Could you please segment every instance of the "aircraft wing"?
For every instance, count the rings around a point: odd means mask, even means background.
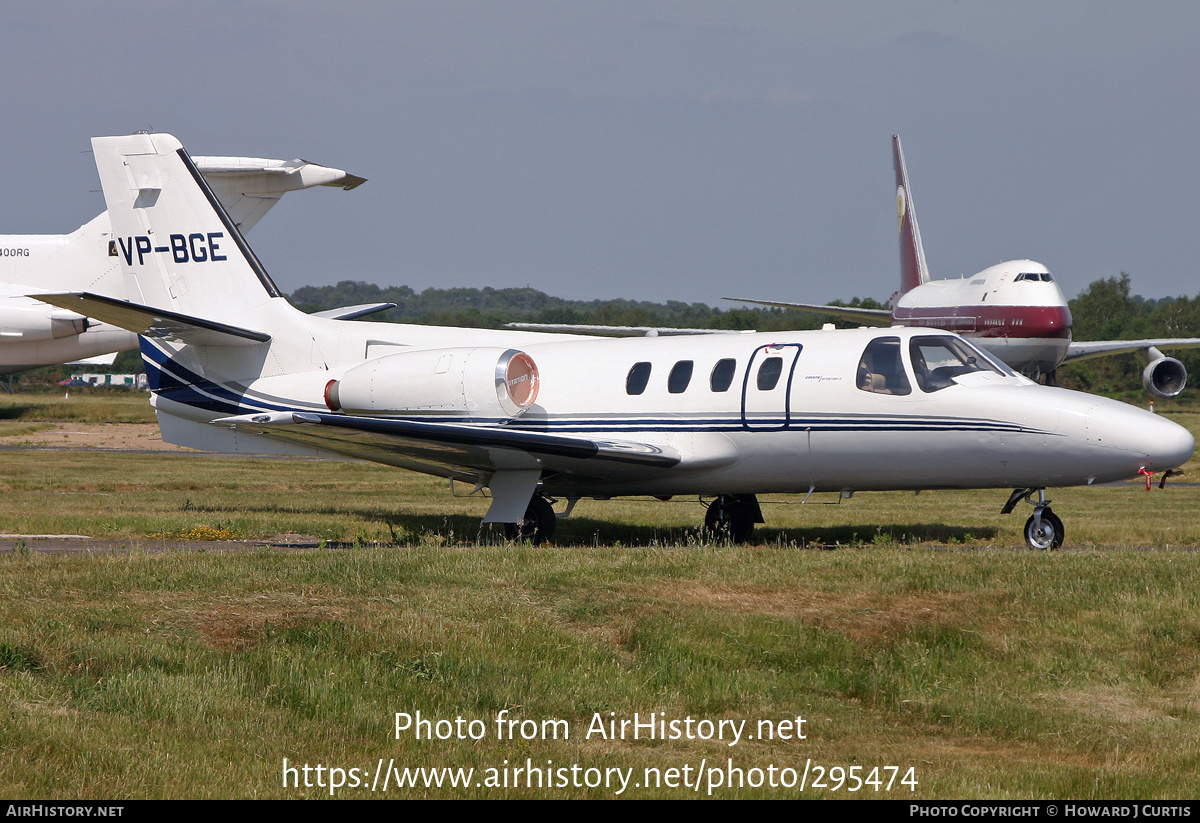
[[[615,466],[626,466],[631,475],[643,475],[647,470],[672,468],[682,462],[679,454],[669,447],[631,441],[586,439],[499,426],[438,423],[344,415],[295,412],[274,412],[214,419],[211,424],[250,433],[260,434],[329,452],[410,468],[428,473],[475,482],[481,477],[502,471],[562,472],[583,476],[599,472],[611,478]]]
[[[1158,339],[1071,342],[1063,361],[1068,362],[1095,357],[1147,350],[1151,348],[1167,349],[1180,348],[1200,348],[1200,338],[1166,338]]]
[[[892,315],[890,310],[817,304],[725,297],[726,300],[783,308],[790,308],[825,314],[848,320],[855,321],[867,324],[884,326],[893,324]]]

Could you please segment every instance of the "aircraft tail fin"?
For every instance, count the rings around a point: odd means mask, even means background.
[[[928,282],[930,278],[922,243],[899,135],[893,135],[893,160],[897,193],[900,251],[901,277],[901,294],[905,293],[919,285]]]
[[[126,292],[130,302],[192,318],[220,319],[222,325],[256,329],[267,306],[283,296],[179,141],[169,134],[143,134],[93,138],[92,145],[112,227],[112,244],[126,280]]]

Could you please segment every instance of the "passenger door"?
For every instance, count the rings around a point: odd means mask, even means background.
[[[790,404],[793,375],[802,348],[800,344],[784,344],[763,345],[754,351],[747,365],[743,381],[741,410],[742,424],[746,429],[767,431],[787,429],[792,421]]]

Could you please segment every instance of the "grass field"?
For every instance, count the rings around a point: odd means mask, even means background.
[[[585,502],[561,524],[556,547],[512,546],[478,525],[486,501],[450,496],[444,483],[368,464],[14,448],[2,452],[0,531],[23,534],[75,533],[118,541],[114,551],[43,552],[34,538],[0,542],[0,795],[12,798],[328,797],[330,779],[345,781],[337,797],[705,797],[956,798],[1196,798],[1200,792],[1200,528],[1196,524],[1197,488],[1182,482],[1148,493],[1139,484],[1051,492],[1068,531],[1066,551],[1028,552],[1019,534],[1026,514],[999,515],[1004,491],[857,495],[849,501],[796,505],[798,498],[772,499],[752,546],[705,543],[695,529],[704,512],[696,501]],[[604,738],[594,723],[634,719],[678,720],[680,732],[743,729],[739,740]],[[369,791],[379,763],[394,768],[474,768],[466,787],[414,788]],[[418,713],[451,739],[417,740],[411,729],[396,733],[396,713]],[[20,398],[3,425],[39,425],[52,416]],[[207,550],[170,549],[170,539],[233,536]],[[528,789],[527,763],[550,772],[550,784]],[[519,721],[510,739],[498,739],[498,716]],[[319,548],[272,548],[301,535]],[[0,428],[0,447],[26,436]],[[283,786],[285,757],[300,785]],[[1195,431],[1197,415],[1178,417]]]

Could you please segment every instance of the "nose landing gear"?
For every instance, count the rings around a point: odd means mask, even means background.
[[[1064,539],[1064,527],[1061,520],[1052,511],[1048,506],[1036,509],[1034,514],[1029,517],[1024,528],[1025,539],[1028,546],[1033,549],[1040,550],[1052,550],[1061,547]]]
[[[1049,507],[1050,501],[1046,499],[1045,489],[1019,489],[1014,489],[1002,511],[1003,514],[1011,513],[1017,502],[1023,499],[1035,507],[1034,512],[1027,520],[1024,527],[1024,537],[1029,548],[1036,550],[1053,550],[1062,547],[1065,535],[1065,530],[1062,522]],[[1037,501],[1030,499],[1036,491],[1038,497]]]

